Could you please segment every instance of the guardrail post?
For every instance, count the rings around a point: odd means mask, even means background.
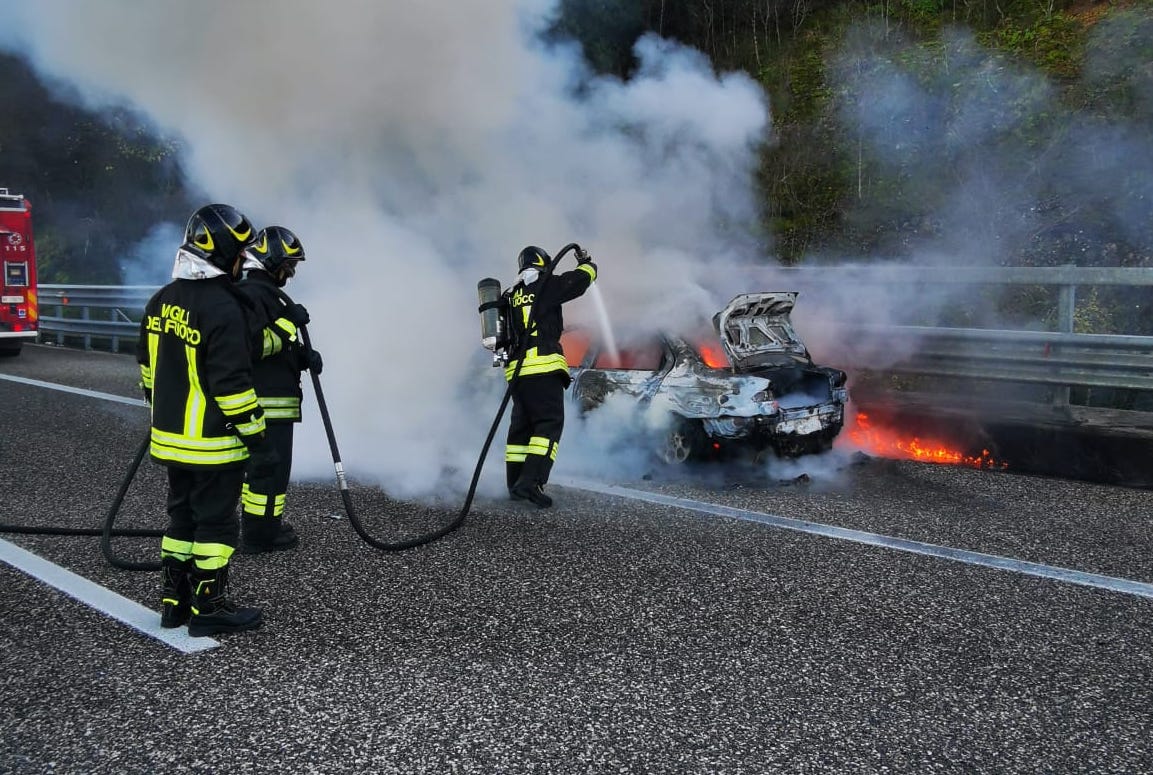
[[[119,353],[119,337],[114,334],[111,337],[110,347],[113,353]],[[113,322],[117,322],[117,314],[119,310],[114,308],[109,310],[108,315],[108,319]]]
[[[1076,286],[1072,283],[1059,285],[1058,312],[1058,330],[1063,333],[1073,334],[1074,330],[1076,295]],[[1053,395],[1053,404],[1060,407],[1066,407],[1070,404],[1071,396],[1071,386],[1065,385],[1055,388]]]
[[[81,308],[81,320],[87,321],[90,320],[90,309],[86,305]],[[84,344],[84,348],[87,352],[92,349],[91,344],[91,335],[86,333],[83,338]]]

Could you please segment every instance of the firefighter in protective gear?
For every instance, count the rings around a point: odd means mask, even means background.
[[[598,269],[586,252],[578,252],[578,268],[563,274],[544,276],[551,259],[542,248],[528,246],[518,255],[518,282],[506,292],[512,341],[512,358],[506,368],[506,380],[514,381],[511,387],[513,404],[506,444],[506,477],[511,499],[526,500],[541,508],[552,506],[552,498],[544,492],[557,452],[564,425],[564,392],[571,380],[560,339],[563,328],[562,304],[582,295],[596,279]]]
[[[238,287],[254,304],[257,313],[260,356],[253,364],[253,377],[259,403],[264,409],[268,438],[279,454],[280,463],[266,476],[255,470],[249,470],[242,492],[241,542],[238,550],[244,555],[295,548],[299,542],[296,532],[283,518],[291,469],[294,424],[301,421],[301,372],[309,368],[318,375],[323,367],[320,353],[305,347],[297,329],[310,321],[307,311],[281,290],[294,275],[298,263],[305,260],[304,248],[295,233],[281,226],[270,226],[259,233],[245,251],[244,269],[246,273]]]
[[[246,465],[268,470],[276,464],[276,452],[265,440],[265,419],[252,382],[250,341],[251,314],[235,285],[242,262],[242,249],[255,233],[249,220],[230,205],[211,204],[196,210],[187,224],[184,243],[177,252],[171,282],[159,290],[146,305],[137,348],[144,392],[151,406],[150,454],[153,461],[167,468],[169,522],[161,542],[162,587],[162,627],[173,628],[187,623],[193,637],[252,629],[261,625],[261,609],[235,606],[227,596],[230,561],[239,533],[236,512]]]

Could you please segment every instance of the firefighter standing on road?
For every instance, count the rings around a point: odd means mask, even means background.
[[[276,464],[276,452],[265,440],[265,419],[252,384],[249,311],[234,283],[240,272],[243,248],[254,234],[249,220],[229,205],[211,204],[197,210],[186,225],[185,240],[176,257],[172,281],[157,292],[146,305],[137,351],[145,396],[151,405],[151,458],[168,469],[168,526],[161,542],[162,585],[162,627],[173,628],[188,622],[190,635],[199,636],[253,629],[261,625],[262,610],[235,606],[227,597],[229,564],[239,536],[236,514],[246,463],[264,471]]]
[[[564,423],[564,392],[571,380],[559,338],[563,330],[562,304],[582,295],[596,278],[598,270],[586,252],[579,252],[577,269],[555,276],[541,277],[551,260],[542,248],[527,246],[518,257],[518,281],[507,293],[514,357],[524,361],[517,372],[518,360],[513,360],[506,366],[506,379],[518,378],[512,388],[513,405],[506,445],[506,477],[511,499],[528,501],[540,508],[551,507],[552,499],[543,490],[555,461]],[[531,317],[533,326],[526,331]]]
[[[298,262],[305,260],[304,249],[296,235],[286,227],[272,226],[261,231],[245,251],[245,279],[237,286],[254,304],[258,321],[260,354],[253,366],[253,377],[259,402],[264,410],[268,437],[278,454],[280,462],[268,476],[250,469],[242,491],[242,539],[238,550],[245,555],[295,548],[299,542],[296,532],[283,518],[291,469],[294,424],[301,421],[301,372],[307,368],[319,375],[323,366],[319,352],[305,348],[297,329],[310,321],[305,307],[295,303],[281,290],[295,273]]]

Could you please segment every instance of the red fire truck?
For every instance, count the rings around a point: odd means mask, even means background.
[[[24,341],[34,341],[37,335],[38,319],[36,262],[31,221],[31,205],[22,195],[9,193],[7,188],[0,188],[0,258],[3,274],[0,278],[0,356],[18,354]]]

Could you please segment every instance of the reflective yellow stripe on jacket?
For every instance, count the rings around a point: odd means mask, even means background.
[[[194,438],[186,435],[170,433],[153,427],[151,433],[151,455],[158,460],[189,465],[218,465],[246,460],[249,454],[243,443],[234,435],[219,437],[206,437]]]
[[[558,371],[568,371],[568,365],[564,355],[560,354],[538,355],[538,348],[533,347],[526,351],[524,359],[524,365],[519,371],[520,376],[538,375]],[[505,376],[510,382],[516,372],[516,367],[519,361],[511,361],[506,368]]]
[[[280,352],[283,348],[283,339],[269,328],[262,329],[262,358],[267,358]]]
[[[260,396],[258,400],[265,413],[265,420],[296,420],[301,418],[301,399],[296,397],[278,397]]]
[[[292,322],[285,318],[279,318],[273,321],[273,325],[280,329],[288,335],[288,340],[293,342],[297,341],[298,329]]]

